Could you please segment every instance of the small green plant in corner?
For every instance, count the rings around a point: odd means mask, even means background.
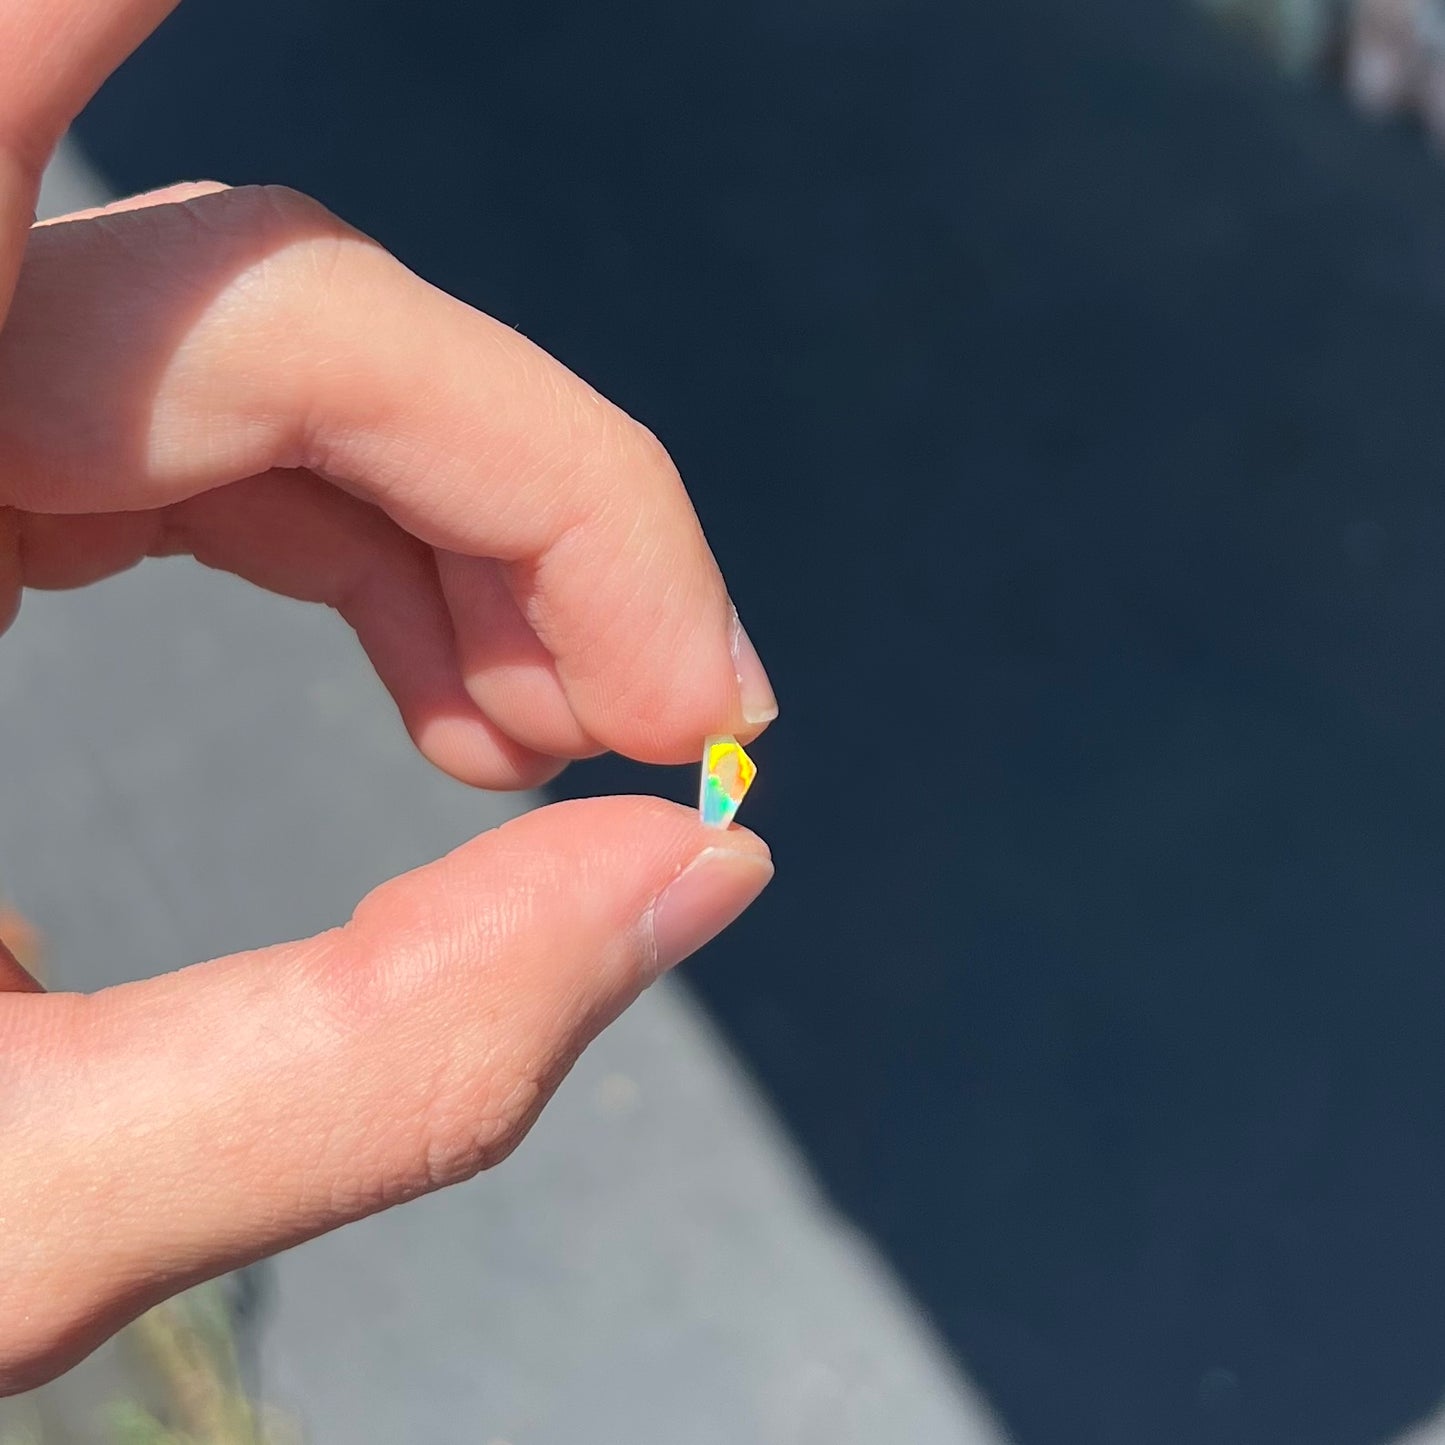
[[[153,1409],[132,1400],[117,1402],[108,1413],[112,1445],[300,1445],[301,1437],[293,1422],[249,1399],[241,1380],[230,1314],[220,1285],[212,1283],[195,1289],[148,1312],[127,1331],[130,1345],[140,1353],[156,1399]]]

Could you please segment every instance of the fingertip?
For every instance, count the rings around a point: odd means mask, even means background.
[[[553,843],[566,837],[575,848],[609,847],[633,859],[651,855],[662,876],[669,877],[707,847],[719,847],[771,859],[769,844],[751,829],[734,824],[723,831],[703,826],[695,807],[653,795],[625,794],[558,801],[508,821],[500,830],[519,838],[524,834],[544,835]]]
[[[715,938],[751,905],[772,880],[775,871],[770,856],[748,847],[714,845],[703,849],[659,894],[648,914],[654,975],[671,969]]]
[[[767,671],[734,606],[731,613],[730,647],[739,694],[739,706],[745,727],[756,729],[754,736],[779,716],[779,706]]]
[[[770,846],[762,837],[750,829],[734,824],[721,832],[706,828],[709,847],[724,847],[729,851],[749,856],[772,865],[773,857]]]
[[[729,603],[720,627],[716,621],[700,622],[669,642],[641,649],[618,665],[618,675],[627,677],[627,687],[598,707],[594,699],[576,694],[589,731],[611,749],[642,763],[679,765],[700,760],[707,737],[729,734],[748,744],[760,736],[779,715],[779,704],[764,664],[735,610]]]

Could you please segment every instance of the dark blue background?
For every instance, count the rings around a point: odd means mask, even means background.
[[[1365,1445],[1421,1415],[1445,1389],[1445,175],[1412,137],[1368,130],[1330,95],[1291,90],[1186,10],[1154,0],[761,0],[733,5],[190,0],[82,118],[80,138],[110,179],[130,190],[181,177],[284,181],[313,192],[438,283],[517,325],[660,432],[680,464],[784,703],[745,817],[775,844],[780,878],[762,905],[691,974],[839,1202],[884,1249],[1022,1445]],[[657,776],[607,761],[573,771],[567,787],[657,789]]]

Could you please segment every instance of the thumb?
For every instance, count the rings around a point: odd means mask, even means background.
[[[583,1047],[654,978],[729,924],[764,888],[773,870],[763,843],[745,830],[705,831],[691,812],[655,799],[615,798],[560,804],[534,812],[372,892],[346,926],[307,941],[229,958],[95,995],[9,995],[0,1027],[0,1282],[0,1390],[26,1388],[67,1367],[149,1304],[198,1280],[472,1174],[502,1159],[520,1140]]]

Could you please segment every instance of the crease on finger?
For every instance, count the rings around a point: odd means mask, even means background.
[[[478,707],[463,683],[457,664],[455,636],[430,549],[408,539],[410,556],[378,564],[358,575],[334,605],[356,632],[374,667],[397,701],[410,736],[424,755],[445,771],[475,785],[511,791],[539,786],[559,772],[565,760],[546,757],[509,736]],[[398,587],[398,568],[407,581]]]

